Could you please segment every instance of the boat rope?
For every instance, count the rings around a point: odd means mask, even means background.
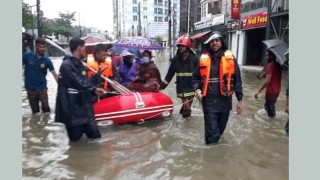
[[[144,120],[149,119],[150,119],[157,116],[161,115],[163,112],[158,113],[156,114],[143,119],[143,122],[138,121],[140,122],[137,124],[142,124],[147,121]],[[180,106],[182,106],[187,103],[188,103],[194,99],[195,98],[191,99],[182,103],[180,103],[176,105],[173,106],[173,108]],[[177,115],[176,113],[175,115]]]

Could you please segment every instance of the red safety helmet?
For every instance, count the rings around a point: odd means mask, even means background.
[[[177,40],[177,46],[180,45],[187,46],[185,47],[191,48],[191,41],[187,34],[186,34],[182,36]]]

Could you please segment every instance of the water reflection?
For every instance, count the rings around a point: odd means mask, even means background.
[[[288,75],[283,75],[282,90],[276,105],[277,117],[272,119],[267,116],[263,108],[264,98],[254,99],[253,95],[255,91],[262,82],[256,78],[256,72],[243,70],[242,74],[244,85],[243,114],[239,116],[232,110],[231,114],[221,145],[215,146],[206,146],[204,142],[204,131],[202,107],[195,103],[192,108],[192,117],[182,118],[178,111],[181,106],[180,99],[176,99],[174,79],[164,92],[172,97],[175,107],[173,114],[169,119],[152,121],[139,125],[130,124],[124,125],[101,126],[102,139],[91,141],[84,137],[78,142],[69,144],[65,128],[62,124],[54,123],[54,113],[32,115],[26,97],[25,89],[22,93],[22,106],[23,110],[22,121],[23,136],[22,140],[23,156],[22,160],[23,170],[23,178],[28,179],[40,178],[47,179],[160,179],[267,179],[288,179],[288,139],[285,135],[284,127],[288,117],[284,110],[285,97],[284,93]],[[56,84],[52,76],[48,73],[49,102],[53,113],[56,97]],[[164,77],[169,65],[166,59],[160,57],[156,62],[162,75]],[[61,62],[61,58],[57,58],[52,60],[57,71]],[[166,54],[158,54],[162,57]],[[233,102],[237,102],[234,97]]]

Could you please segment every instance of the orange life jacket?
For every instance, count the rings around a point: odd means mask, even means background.
[[[92,68],[96,71],[97,71],[101,68],[108,66],[106,70],[102,73],[102,75],[108,78],[113,76],[112,63],[111,57],[107,57],[105,61],[100,63],[100,64],[96,61],[94,59],[93,55],[91,54],[90,53],[87,57],[87,65]],[[95,74],[91,71],[88,71],[87,73],[88,77],[91,77]],[[106,80],[104,83],[104,89],[107,90],[108,88],[108,83]]]
[[[233,76],[235,72],[234,58],[231,51],[227,50],[221,58],[219,72],[219,79],[220,85],[219,83],[220,90],[220,94],[223,96],[230,96],[233,92]],[[209,53],[205,53],[201,55],[199,63],[201,81],[203,85],[202,89],[203,93],[203,97],[207,95],[209,81],[210,77],[211,67],[211,59]]]

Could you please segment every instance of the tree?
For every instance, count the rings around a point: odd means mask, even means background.
[[[30,5],[26,3],[23,2],[22,5],[22,26],[27,29],[34,29],[36,26],[36,16],[32,14],[32,9]]]
[[[56,24],[55,19],[48,19],[44,17],[42,21],[43,26],[42,29],[43,27],[42,31],[43,29],[43,34],[47,35],[51,35],[52,33],[56,33]]]
[[[47,35],[51,35],[53,33],[57,35],[57,34],[61,34],[67,37],[74,35],[75,28],[72,25],[72,21],[75,21],[74,14],[75,16],[75,12],[69,13],[63,13],[59,12],[59,18],[51,19],[43,18],[43,33]]]
[[[155,39],[162,47],[163,40],[164,39],[160,36],[156,36]]]
[[[69,13],[63,13],[59,12],[59,14],[60,18],[56,19],[57,31],[57,34],[62,34],[66,36],[67,37],[71,36],[73,31],[72,21],[75,21],[74,14],[75,16],[75,12]]]

